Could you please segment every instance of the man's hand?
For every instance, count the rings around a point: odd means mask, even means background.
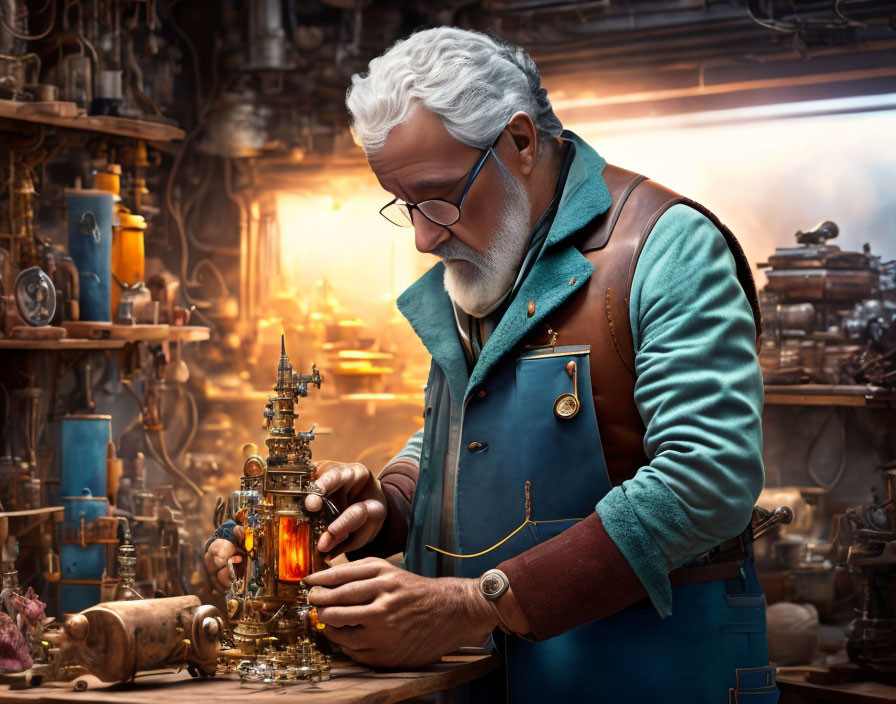
[[[245,552],[231,541],[224,539],[217,539],[211,543],[204,557],[204,564],[212,586],[222,592],[228,589],[231,582],[227,562],[230,558],[236,567],[238,576],[241,572],[243,567],[242,563]],[[233,530],[234,537],[242,543],[245,537],[245,530],[244,526],[236,525]]]
[[[360,464],[348,464],[326,460],[318,462],[315,471],[315,484],[321,493],[330,499],[340,509],[340,515],[321,536],[318,542],[317,549],[331,557],[360,548],[368,543],[378,534],[384,523],[387,512],[385,498],[379,483],[368,468]],[[321,510],[322,502],[319,496],[312,495],[305,498],[305,508],[310,511]]]
[[[462,646],[482,646],[498,622],[494,610],[479,592],[478,579],[426,578],[405,571],[379,558],[366,558],[358,561],[332,567],[308,576],[305,580],[310,587],[309,601],[318,608],[318,617],[327,627],[322,633],[355,660],[366,664],[387,667],[413,667],[429,664]]]

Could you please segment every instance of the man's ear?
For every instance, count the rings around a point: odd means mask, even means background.
[[[512,156],[519,170],[523,176],[528,176],[534,168],[538,153],[538,137],[536,128],[530,116],[526,113],[521,111],[514,114],[511,118],[506,127],[513,141],[513,145],[515,150]]]

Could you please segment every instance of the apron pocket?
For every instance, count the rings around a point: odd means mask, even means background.
[[[764,633],[766,629],[765,595],[761,594],[729,594],[724,596],[727,602],[727,609],[721,620],[720,629],[722,633]]]
[[[775,688],[763,691],[732,691],[729,700],[729,704],[776,704],[779,700],[779,691]]]
[[[777,704],[779,697],[779,692],[776,686],[776,668],[769,666],[754,668],[739,668],[735,670],[737,690],[729,690],[729,704]]]

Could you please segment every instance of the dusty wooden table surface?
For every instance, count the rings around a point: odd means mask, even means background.
[[[817,684],[806,682],[805,675],[798,672],[778,673],[777,680],[781,695],[780,704],[896,704],[896,686],[872,681],[851,682],[840,684]]]
[[[389,704],[455,687],[487,674],[500,665],[500,658],[490,655],[449,655],[436,665],[409,672],[377,671],[354,665],[334,667],[332,680],[314,684],[300,682],[284,686],[268,686],[257,684],[242,684],[235,674],[206,679],[191,678],[185,671],[178,673],[155,673],[139,676],[130,684],[105,684],[90,676],[82,677],[89,683],[85,691],[75,691],[73,682],[48,684],[25,690],[11,690],[5,685],[0,685],[0,702],[35,703],[69,703],[94,704],[115,702],[125,704],[180,704],[186,702],[201,704],[221,704],[247,697],[252,704],[281,704],[285,701],[304,700],[329,704]]]

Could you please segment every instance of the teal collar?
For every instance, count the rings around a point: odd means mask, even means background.
[[[565,130],[563,137],[572,141],[576,150],[556,214],[540,255],[497,327],[483,348],[479,359],[469,378],[463,348],[458,336],[452,304],[444,288],[443,276],[444,266],[440,261],[398,297],[397,305],[447,378],[452,398],[459,400],[483,380],[504,355],[545,322],[545,318],[588,280],[593,270],[591,264],[573,247],[556,247],[585,227],[609,208],[612,199],[601,175],[606,162],[598,153],[573,133]],[[535,315],[528,316],[528,303],[535,300]]]
[[[607,162],[595,150],[573,133],[567,130],[561,135],[572,142],[576,150],[568,175],[556,216],[545,243],[545,250],[565,240],[585,227],[609,208],[611,201],[609,192],[601,175]]]

